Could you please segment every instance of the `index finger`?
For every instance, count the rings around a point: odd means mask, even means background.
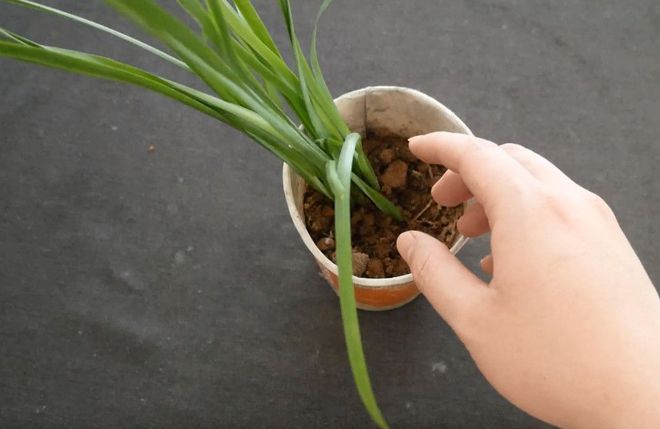
[[[424,162],[435,164],[442,164],[450,170],[460,175],[463,181],[470,191],[483,206],[487,215],[495,215],[500,208],[510,206],[519,200],[524,195],[533,191],[537,181],[528,171],[495,143],[469,135],[445,132],[437,132],[410,138],[410,150]]]

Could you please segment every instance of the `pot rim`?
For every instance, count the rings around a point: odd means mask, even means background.
[[[295,172],[284,162],[283,167],[283,185],[287,206],[295,227],[305,245],[317,261],[334,274],[338,275],[337,265],[328,258],[320,251],[312,239],[304,223],[303,214],[298,212],[294,199],[290,174]],[[435,99],[417,90],[411,88],[398,86],[370,86],[348,92],[336,98],[335,102],[342,99],[360,95],[374,90],[404,92],[421,99],[439,110],[454,123],[460,127],[465,134],[474,135],[471,131],[455,113]],[[401,285],[413,281],[412,273],[399,276],[386,278],[372,278],[360,277],[353,275],[353,281],[356,286],[374,288],[384,288]],[[460,234],[450,249],[451,254],[457,254],[470,239]]]

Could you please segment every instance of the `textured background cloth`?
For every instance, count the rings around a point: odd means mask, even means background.
[[[355,393],[345,351],[336,297],[321,279],[291,223],[281,194],[281,162],[239,133],[192,110],[144,90],[0,59],[0,427],[155,427],[301,427],[369,427],[369,421]],[[659,221],[660,197],[660,6],[656,0],[582,2],[509,0],[459,1],[413,0],[406,1],[336,0],[322,22],[319,46],[328,83],[335,94],[373,84],[408,85],[435,97],[455,111],[477,134],[499,142],[522,142],[552,160],[579,183],[605,197],[654,281],[660,286]],[[362,331],[374,386],[383,411],[394,428],[514,428],[546,427],[508,404],[484,380],[458,340],[422,297],[404,308],[387,313],[361,313]],[[0,24],[40,42],[109,55],[186,82],[194,82],[184,72],[119,40],[65,20],[1,4]],[[61,0],[47,2],[143,37],[133,26],[98,1]],[[293,1],[299,34],[306,44],[320,0]],[[275,1],[256,2],[283,47],[287,40]],[[487,250],[486,238],[471,242],[459,256],[474,270]]]

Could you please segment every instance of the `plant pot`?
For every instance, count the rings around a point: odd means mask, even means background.
[[[377,86],[364,88],[344,94],[335,100],[340,113],[350,129],[365,136],[367,130],[378,130],[406,137],[437,131],[447,131],[472,134],[468,127],[450,110],[434,99],[418,91],[409,88],[388,86]],[[419,293],[410,273],[402,276],[374,279],[353,276],[357,305],[359,309],[379,311],[397,308],[413,300]],[[338,289],[337,266],[319,250],[305,226],[303,203],[306,186],[305,181],[284,163],[283,172],[283,187],[288,208],[295,227],[306,246],[314,257],[323,276],[334,290]],[[454,255],[467,243],[467,238],[458,235],[450,249]]]

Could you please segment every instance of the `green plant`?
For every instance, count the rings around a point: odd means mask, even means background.
[[[226,123],[243,132],[280,158],[300,174],[308,184],[334,201],[341,312],[350,364],[359,394],[369,414],[380,428],[387,427],[373,394],[363,353],[352,281],[350,214],[351,191],[363,194],[385,213],[400,219],[399,209],[379,193],[377,178],[362,148],[360,136],[350,131],[338,113],[322,74],[317,55],[316,38],[319,19],[332,0],[324,1],[317,16],[308,60],[296,35],[289,0],[279,0],[295,60],[295,72],[288,66],[250,0],[178,0],[179,5],[193,18],[199,28],[193,30],[153,0],[106,0],[110,5],[133,21],[169,48],[172,55],[120,32],[78,16],[28,0],[3,0],[6,2],[54,14],[92,27],[118,37],[198,76],[216,95],[209,94],[113,59],[77,51],[42,45],[0,27],[0,55],[82,74],[134,84],[162,94]],[[287,115],[286,104],[292,113]]]

